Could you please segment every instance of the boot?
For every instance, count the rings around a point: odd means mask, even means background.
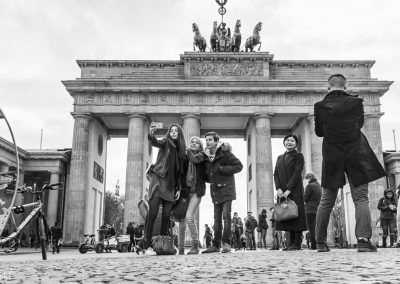
[[[199,254],[199,243],[198,241],[194,241],[193,239],[192,245],[188,253],[187,253],[188,255],[195,254]]]
[[[387,247],[387,236],[382,236],[382,247],[385,248]]]
[[[301,250],[301,244],[302,240],[301,239],[301,234],[302,236],[301,232],[293,232],[293,233],[295,236],[293,243],[288,249],[288,251],[299,250]]]
[[[395,236],[394,235],[390,235],[390,247],[393,247]]]

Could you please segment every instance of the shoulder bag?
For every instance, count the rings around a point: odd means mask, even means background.
[[[279,222],[281,221],[285,221],[297,218],[298,216],[298,207],[294,201],[288,198],[283,202],[279,201],[278,202],[278,203],[274,205],[274,219]]]

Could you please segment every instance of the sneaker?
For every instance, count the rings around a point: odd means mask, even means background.
[[[330,250],[329,246],[325,243],[321,244],[317,244],[317,251],[320,252],[330,252]]]
[[[204,253],[202,254],[207,253],[219,253],[220,251],[220,249],[216,247],[214,245],[210,247],[201,253]]]
[[[187,254],[190,255],[195,254],[199,254],[199,250],[198,245],[192,245],[192,246]]]
[[[224,242],[223,247],[221,253],[227,253],[231,251],[231,246],[229,244],[225,243]]]
[[[358,239],[357,242],[358,252],[377,252],[377,250],[376,246],[373,245],[370,240]]]
[[[150,247],[145,251],[145,255],[156,255],[156,254],[152,248]]]

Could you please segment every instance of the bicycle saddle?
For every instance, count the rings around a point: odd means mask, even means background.
[[[88,234],[84,234],[84,237],[90,236]]]
[[[93,234],[89,235],[89,237],[94,237],[95,235],[96,234]]]

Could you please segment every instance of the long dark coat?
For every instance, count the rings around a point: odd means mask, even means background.
[[[364,121],[363,99],[350,95],[343,91],[331,91],[322,101],[315,104],[314,108],[315,120],[315,131],[316,135],[323,138],[322,154],[323,158],[321,183],[322,187],[336,189],[345,186],[345,171],[353,186],[359,186],[371,182],[385,176],[387,174],[371,148],[367,140],[361,131]]]
[[[276,189],[282,189],[283,193],[287,190],[291,191],[288,198],[294,201],[298,207],[299,214],[298,218],[286,221],[276,222],[276,230],[281,231],[306,231],[307,229],[303,193],[304,195],[304,190],[301,176],[304,165],[304,159],[303,155],[295,150],[287,153],[286,162],[284,162],[285,154],[278,157],[275,168],[274,175],[274,180]]]

